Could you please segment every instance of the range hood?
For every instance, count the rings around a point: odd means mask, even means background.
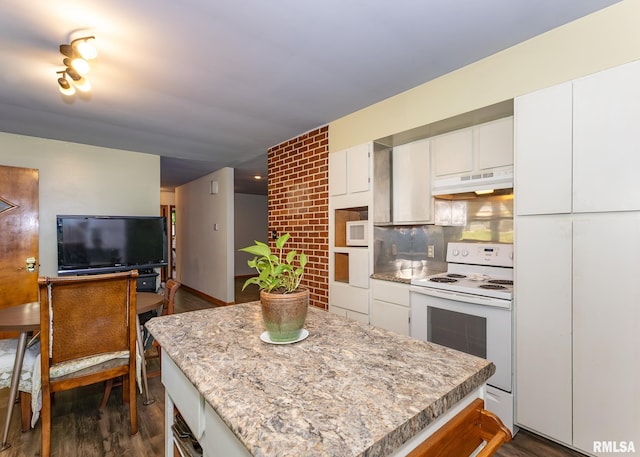
[[[432,182],[432,195],[435,196],[498,189],[513,188],[513,166],[508,166],[492,170],[490,169],[475,173],[434,179]]]

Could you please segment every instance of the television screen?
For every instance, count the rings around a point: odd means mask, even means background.
[[[167,265],[167,247],[166,224],[164,217],[104,216],[57,216],[58,266],[58,274],[77,274],[127,270],[134,269],[144,270]]]

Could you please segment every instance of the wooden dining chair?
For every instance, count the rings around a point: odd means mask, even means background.
[[[166,283],[164,293],[163,306],[161,315],[170,315],[174,313],[174,303],[177,290],[181,287],[182,284],[170,278]],[[147,371],[147,378],[155,377],[161,374],[161,358],[160,356],[161,348],[158,342],[154,338],[152,345],[156,352],[157,353],[147,356],[147,360],[157,358],[159,365],[159,369],[151,372]]]
[[[124,380],[123,397],[129,402],[130,432],[132,436],[138,432],[136,406],[135,377],[136,351],[136,287],[138,272],[134,271],[129,272],[95,275],[50,278],[46,277],[39,278],[41,310],[41,326],[42,426],[42,457],[50,457],[51,431],[51,393],[96,383],[123,376]]]
[[[475,457],[488,457],[493,456],[502,444],[510,441],[512,437],[510,430],[505,426],[499,418],[492,413],[484,409],[484,400],[476,399],[443,426],[435,432],[408,454],[408,457],[430,457],[469,456],[473,455],[477,448],[484,443],[484,447],[477,453]]]
[[[174,303],[176,291],[181,285],[180,283],[171,279],[167,281],[165,287],[161,315],[166,315],[173,314],[174,310]],[[161,374],[161,368],[160,347],[156,340],[153,340],[152,347],[155,350],[156,354],[152,353],[145,356],[147,362],[151,359],[158,358],[159,370],[147,371],[147,378],[155,377]],[[119,381],[111,379],[106,382],[105,389],[101,403],[100,408],[105,408],[109,399],[112,389],[120,385]],[[144,341],[139,344],[144,345]]]

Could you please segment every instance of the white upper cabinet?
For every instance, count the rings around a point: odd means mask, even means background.
[[[640,188],[638,184],[640,169],[640,137],[638,130],[640,123],[640,60],[611,69],[574,81],[573,155],[574,159],[573,179],[574,183],[574,212],[588,212],[634,210],[640,210]]]
[[[573,213],[640,210],[638,175],[640,168],[640,136],[636,133],[640,119],[640,61],[637,61],[520,97],[515,100],[515,206],[517,215]]]
[[[431,138],[431,148],[433,172],[432,177],[432,195],[453,194],[457,193],[493,189],[500,189],[513,187],[513,115],[489,122],[458,130]]]
[[[432,222],[433,216],[433,201],[431,197],[429,140],[423,140],[394,147],[392,153],[392,204],[393,222],[399,224]]]
[[[371,143],[367,143],[329,154],[329,191],[331,196],[350,194],[361,192],[365,192],[369,190],[369,159]]]
[[[349,193],[364,192],[369,190],[369,156],[371,144],[367,143],[349,149],[347,158],[348,182]]]
[[[519,215],[571,213],[572,206],[572,83],[570,82],[548,88],[517,98],[514,105],[515,142],[515,211]]]
[[[473,168],[473,134],[471,129],[463,129],[435,137],[432,141],[432,148],[434,171],[434,177],[440,177],[459,174],[470,173]]]
[[[473,129],[476,136],[477,159],[479,171],[509,166],[513,165],[513,117],[507,117],[483,124],[479,125]]]
[[[436,178],[477,173],[487,170],[511,166],[513,165],[513,116],[504,118],[467,128],[455,131],[432,138],[433,176]]]

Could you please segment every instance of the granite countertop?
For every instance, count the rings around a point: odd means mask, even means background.
[[[460,400],[485,382],[496,371],[492,362],[447,348],[396,334],[310,307],[305,327],[311,334],[304,341],[287,345],[273,345],[262,342],[259,336],[264,330],[258,301],[242,304],[152,318],[146,325],[161,346],[248,450],[255,456],[387,456]]]

